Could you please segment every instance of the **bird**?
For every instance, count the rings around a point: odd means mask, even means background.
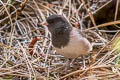
[[[81,29],[78,29],[72,26],[65,17],[61,15],[53,14],[54,15],[50,15],[46,20],[48,24],[47,26],[50,33],[51,33],[51,37],[53,48],[54,49],[55,49],[57,53],[65,57],[66,58],[72,59],[74,58],[78,58],[79,56],[83,56],[88,54],[92,49],[92,45],[91,44],[88,40],[83,34],[80,30]]]

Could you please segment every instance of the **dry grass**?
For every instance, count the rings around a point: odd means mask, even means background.
[[[97,28],[100,27],[105,27],[109,25],[116,24],[120,24],[120,21],[111,21],[113,22],[105,23],[100,25],[96,25],[92,12],[93,12],[105,3],[107,3],[107,0],[103,0],[99,1],[93,0],[94,2],[95,3],[88,2],[92,4],[92,5],[85,4],[84,0],[52,0],[54,1],[48,0],[17,0],[11,1],[13,0],[8,0],[8,2],[5,0],[2,1],[0,1],[0,76],[0,80],[28,80],[26,79],[33,80],[60,80],[58,79],[65,80],[115,80],[119,80],[120,78],[120,69],[119,65],[120,58],[119,60],[120,53],[118,50],[120,47],[116,47],[114,48],[112,44],[119,33],[120,30],[115,30],[111,31],[107,30],[101,30]],[[76,23],[79,23],[81,27],[80,27],[82,31],[85,31],[87,35],[90,39],[94,46],[93,50],[90,54],[90,55],[85,57],[83,60],[80,56],[73,64],[72,63],[70,67],[66,72],[65,69],[66,59],[62,56],[61,55],[57,55],[54,50],[53,52],[51,49],[51,42],[50,35],[46,26],[41,24],[44,24],[45,21],[46,22],[46,18],[52,14],[59,14],[65,16],[69,21],[72,25],[76,25]],[[88,26],[90,27],[85,27],[83,24],[84,19],[86,16],[90,16],[90,20],[91,19],[94,26],[94,27]],[[118,7],[116,7],[115,18],[115,20],[116,20]],[[114,32],[117,34],[107,34],[107,32]],[[34,39],[37,37],[39,39]],[[31,50],[32,52],[33,50],[32,55],[31,54]],[[111,38],[109,37],[112,36]]]

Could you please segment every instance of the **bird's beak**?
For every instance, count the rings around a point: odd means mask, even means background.
[[[48,25],[48,23],[46,22],[41,25],[49,26]]]

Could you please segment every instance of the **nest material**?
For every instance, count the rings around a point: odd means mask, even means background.
[[[93,12],[97,9],[98,9],[106,3],[109,1],[105,0],[98,0],[100,1],[92,0],[93,1],[86,0],[84,3],[84,0],[32,0],[26,1],[28,0],[8,0],[10,1],[2,0],[4,1],[0,1],[0,53],[0,75],[1,79],[24,80],[30,79],[31,80],[33,79],[38,80],[60,80],[58,79],[64,80],[62,79],[69,80],[101,80],[101,79],[105,80],[112,79],[116,80],[120,78],[120,76],[119,67],[116,67],[115,62],[116,58],[120,55],[118,54],[120,53],[116,54],[116,49],[112,48],[112,41],[118,33],[119,35],[119,30],[112,30],[114,31],[107,30],[102,30],[98,28],[97,29],[95,28],[91,30],[88,28],[92,26],[91,25],[88,20],[84,17],[88,16],[92,16],[90,18],[93,25],[95,26],[94,17],[89,12],[90,9],[92,13]],[[84,30],[88,29],[88,32],[86,32],[87,37],[91,40],[91,43],[93,43],[94,47],[93,51],[87,56],[83,59],[80,57],[73,63],[67,71],[65,71],[65,69],[66,59],[62,56],[55,53],[56,52],[52,50],[51,36],[46,26],[42,25],[46,21],[46,17],[47,17],[52,14],[60,14],[66,17],[72,25],[84,31]],[[85,18],[87,21],[87,28],[85,23],[83,23]],[[114,34],[107,34],[111,32],[114,32]],[[117,6],[116,9],[117,11]],[[117,12],[116,15],[117,17]]]

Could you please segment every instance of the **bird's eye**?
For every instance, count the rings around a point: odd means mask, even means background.
[[[50,22],[52,23],[56,22],[54,21],[54,20]]]
[[[54,20],[49,20],[47,21],[50,25],[50,23],[54,23]]]

